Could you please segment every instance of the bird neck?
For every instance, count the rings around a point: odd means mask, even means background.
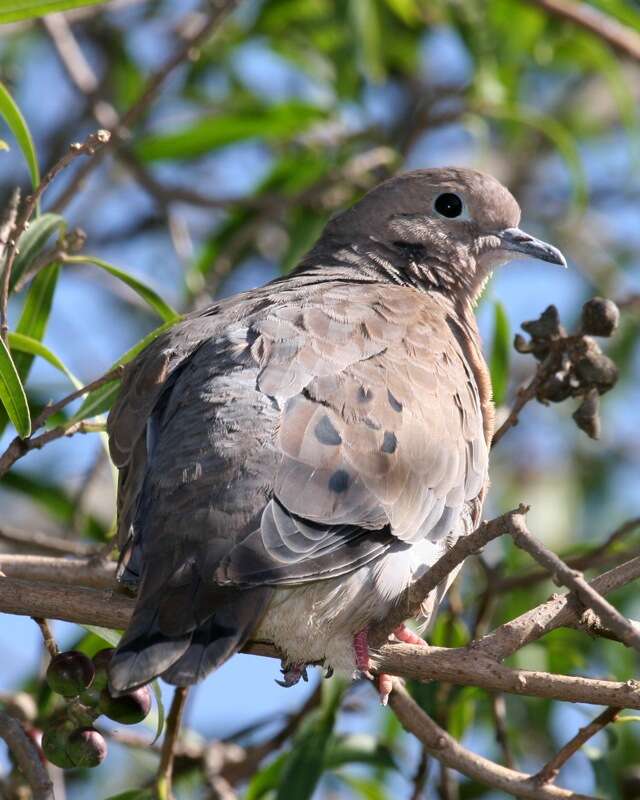
[[[478,282],[475,260],[463,250],[452,252],[450,248],[440,250],[437,246],[379,240],[375,236],[355,237],[350,241],[325,235],[304,258],[296,270],[297,274],[313,272],[317,279],[332,280],[354,280],[370,282],[380,282],[411,287],[420,291],[439,294],[448,301],[472,310],[486,282],[484,278]]]

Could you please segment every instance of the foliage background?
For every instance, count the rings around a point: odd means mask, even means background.
[[[596,293],[624,301],[623,325],[610,349],[622,371],[622,381],[604,401],[602,441],[590,442],[571,422],[572,405],[530,406],[493,457],[489,516],[522,501],[531,503],[530,528],[558,553],[577,553],[638,512],[640,365],[638,337],[640,279],[639,64],[616,53],[603,38],[550,14],[536,2],[440,0],[246,0],[194,59],[177,68],[134,129],[124,148],[105,159],[62,212],[70,227],[86,231],[86,250],[147,282],[181,312],[263,282],[290,268],[315,239],[326,219],[380,179],[398,169],[457,164],[492,172],[510,187],[524,208],[523,228],[560,246],[570,261],[566,272],[541,263],[515,263],[496,275],[478,311],[487,352],[504,350],[505,331],[495,344],[496,303],[506,310],[510,332],[554,302],[566,324],[576,321],[583,301]],[[115,0],[105,6],[74,10],[65,17],[97,83],[83,92],[70,80],[49,27],[37,19],[0,27],[0,77],[20,106],[33,135],[41,169],[53,163],[74,142],[96,128],[95,107],[126,111],[151,73],[207,10],[194,2]],[[55,442],[21,461],[0,487],[1,524],[100,541],[108,535],[113,515],[113,481],[97,436],[79,436]],[[89,265],[63,267],[43,341],[82,382],[90,381],[160,321],[123,283]],[[318,679],[285,692],[274,685],[275,662],[239,655],[191,695],[186,721],[195,736],[222,737],[300,706]],[[341,767],[325,776],[317,797],[411,798],[419,752],[365,685],[353,689],[336,731],[376,738],[393,749],[397,770],[382,755],[376,764]],[[640,771],[640,727],[625,723],[596,738],[563,769],[559,783],[609,797],[640,797],[629,779]],[[534,772],[594,711],[590,708],[508,696],[506,700],[507,734],[518,768]],[[620,646],[562,630],[519,652],[518,665],[578,674],[633,678],[635,658]],[[491,702],[481,690],[430,686],[419,700],[471,748],[499,760]],[[30,619],[1,616],[0,688],[5,692],[32,686],[44,663],[39,633]],[[68,780],[68,798],[101,798],[142,783],[156,765],[152,754],[115,745],[103,766]],[[437,642],[467,641],[488,576],[474,563],[467,566],[430,640]],[[540,583],[498,595],[488,624],[500,623],[547,597],[551,584]],[[14,139],[5,127],[0,133],[11,149],[0,153],[0,194],[4,206],[14,185],[28,189],[28,170]],[[68,392],[64,376],[37,358],[26,385],[32,407]],[[443,779],[436,764],[431,764],[425,797],[499,797],[469,780]],[[640,35],[640,12],[635,2],[603,0],[592,4]],[[485,561],[515,575],[530,565],[504,541],[488,548]],[[513,353],[501,400],[508,405],[518,385],[533,369],[532,358]],[[54,209],[78,168],[77,163],[59,178],[43,205]],[[630,616],[640,615],[635,589],[627,588],[615,599]],[[66,646],[83,637],[82,629],[57,622],[55,632]],[[202,788],[194,777],[177,783],[178,797],[202,797]],[[25,290],[10,300],[11,326],[20,316]],[[631,553],[640,543],[632,534],[623,545]],[[498,382],[507,365],[497,357]],[[247,735],[260,738],[271,724]]]

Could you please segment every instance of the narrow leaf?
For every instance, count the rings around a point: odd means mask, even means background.
[[[30,173],[32,184],[34,188],[38,185],[40,180],[38,162],[32,137],[22,113],[4,84],[0,82],[0,115],[3,117],[15,138],[25,158]],[[8,21],[5,17],[9,11],[3,2],[0,12],[0,23]],[[11,7],[20,5],[20,2],[12,2]]]
[[[0,338],[0,399],[8,415],[18,434],[22,438],[29,436],[31,431],[31,422],[29,409],[24,389],[11,355],[4,342]]]
[[[490,358],[490,371],[493,389],[493,397],[496,405],[504,404],[506,397],[509,375],[510,345],[510,328],[508,318],[502,302],[494,302],[494,332]]]
[[[105,800],[153,800],[154,796],[153,792],[149,789],[134,789],[132,790],[128,790],[118,794],[110,796]]]
[[[81,625],[84,629],[100,638],[107,644],[113,647],[118,645],[122,635],[121,632],[99,626],[87,625]]]
[[[58,12],[91,5],[97,5],[106,2],[106,0],[5,0],[0,7],[0,24],[19,21]]]
[[[217,148],[239,141],[254,138],[270,141],[287,138],[301,132],[317,121],[326,117],[325,112],[315,106],[294,102],[269,107],[253,108],[241,113],[234,113],[201,119],[187,127],[173,132],[150,135],[141,139],[135,147],[137,155],[145,161],[182,158],[193,158],[201,156]]]
[[[92,417],[104,413],[109,410],[118,392],[120,381],[116,380],[109,382],[89,393],[78,411],[73,417],[73,421]],[[118,366],[129,362],[161,334],[173,326],[174,322],[168,322],[155,329],[122,355],[117,361],[113,363],[107,372],[111,371]]]
[[[155,697],[157,708],[157,722],[156,733],[154,738],[152,744],[156,742],[160,737],[163,731],[165,719],[165,710],[160,685],[158,679],[151,682],[151,687]]]
[[[16,332],[9,332],[8,337],[9,346],[12,351],[18,351],[41,357],[54,367],[64,374],[75,388],[80,388],[82,384],[55,354],[39,341],[23,334]]]
[[[322,708],[310,714],[294,740],[293,747],[282,768],[281,778],[275,800],[289,800],[294,797],[298,800],[310,800],[325,768],[325,758],[328,745],[332,734],[341,700],[346,687],[345,683],[334,678],[327,688],[327,692]]]
[[[104,270],[130,287],[166,322],[174,322],[180,319],[180,314],[170,306],[153,290],[141,281],[120,269],[99,258],[88,255],[80,255],[78,256],[65,256],[65,263],[86,264],[92,264]]]
[[[44,248],[51,236],[65,227],[65,219],[58,214],[46,213],[35,219],[21,236],[18,243],[18,253],[13,266],[10,287],[11,291],[20,279],[31,267],[35,259]]]

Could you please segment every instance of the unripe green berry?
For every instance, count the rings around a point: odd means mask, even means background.
[[[69,737],[67,745],[67,754],[73,766],[90,768],[98,766],[105,758],[107,754],[107,747],[105,739],[98,731],[91,727],[85,727],[73,731]]]
[[[44,755],[50,762],[59,767],[64,769],[73,767],[74,765],[67,752],[67,746],[70,734],[73,730],[73,723],[66,721],[61,723],[55,724],[45,730],[42,738],[41,745]]]
[[[85,655],[77,651],[68,651],[57,654],[51,661],[47,670],[46,678],[51,690],[65,697],[75,697],[91,685],[95,675],[95,671],[92,661]]]
[[[99,690],[106,688],[108,683],[108,667],[115,650],[114,648],[104,648],[96,653],[92,659],[95,670],[95,676],[92,687]]]
[[[99,708],[101,712],[114,721],[124,724],[135,724],[145,719],[151,709],[151,692],[146,685],[118,697],[113,697],[107,689],[102,689]]]

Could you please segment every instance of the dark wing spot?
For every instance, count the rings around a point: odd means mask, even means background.
[[[350,482],[350,477],[347,471],[340,469],[334,472],[329,481],[328,485],[330,490],[336,493],[343,493],[349,488]]]
[[[358,390],[358,401],[363,403],[368,402],[373,398],[373,392],[371,389],[367,389],[363,386],[360,386]]]
[[[395,396],[388,389],[388,400],[390,405],[393,410],[399,413],[402,412],[403,404],[395,398]]]
[[[377,422],[369,416],[366,416],[363,420],[366,426],[371,429],[376,430],[380,430],[382,426]]]
[[[382,448],[382,452],[389,454],[394,453],[397,447],[397,438],[394,433],[389,431],[385,431],[384,436]]]
[[[342,444],[342,438],[334,426],[328,415],[324,415],[315,428],[314,432],[318,441],[325,445],[336,446]]]

